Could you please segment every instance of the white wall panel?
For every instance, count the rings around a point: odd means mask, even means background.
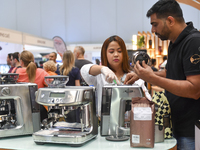
[[[41,33],[42,37],[49,37],[49,39],[51,39],[55,36],[59,36],[64,39],[66,39],[65,36],[66,29],[65,20],[65,0],[41,0]]]
[[[141,31],[143,31],[147,32],[147,31],[151,32],[151,29],[150,18],[148,18],[146,17],[147,11],[158,1],[156,0],[143,0],[143,19],[142,26],[143,26]]]
[[[144,17],[143,10],[143,0],[138,1],[128,0],[117,0],[117,21],[116,20],[117,27],[117,34],[127,43],[131,43],[132,37],[133,34],[137,34],[141,29],[142,19]]]
[[[91,29],[90,22],[90,8],[91,10],[90,0],[66,0],[66,38],[67,44],[70,43],[74,44],[79,43],[90,43],[90,31],[91,33],[90,27]]]
[[[150,8],[157,0],[0,0],[0,7],[1,5],[0,14],[0,27],[11,29],[50,39],[54,36],[58,36],[62,37],[67,44],[76,44],[81,43],[85,44],[96,43],[103,43],[105,39],[112,35],[116,34],[122,37],[126,43],[130,43],[132,34],[137,34],[138,31],[151,31],[150,19],[146,17],[146,13]],[[200,11],[190,6],[184,4],[180,4],[183,10],[184,17],[186,21],[193,21],[194,25],[197,29],[200,29]]]
[[[191,6],[184,4],[180,3],[180,5],[183,11],[183,15],[186,23],[187,22],[192,21],[195,28],[198,28],[199,20],[200,19],[199,16],[198,12],[199,14],[199,10]]]
[[[1,14],[0,17],[0,27],[8,28],[10,29],[17,30],[16,22],[17,18],[16,13],[16,1],[14,0],[0,0],[0,7],[1,5],[0,14]]]
[[[17,30],[27,33],[33,34],[39,36],[41,36],[41,6],[40,4],[41,0],[17,0]]]
[[[117,20],[116,9],[116,0],[91,0],[91,43],[103,43],[105,39],[113,35],[117,34],[117,25],[116,18]]]

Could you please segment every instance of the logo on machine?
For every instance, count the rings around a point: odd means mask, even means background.
[[[128,94],[128,93],[132,93],[134,91],[131,89],[126,89],[128,90],[123,91]]]
[[[9,87],[5,87],[1,90],[1,94],[5,96],[11,95],[10,94],[10,88]]]

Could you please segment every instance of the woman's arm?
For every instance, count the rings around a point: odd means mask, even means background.
[[[101,70],[103,66],[98,65],[94,65],[90,67],[89,74],[95,76],[101,73]]]
[[[88,64],[89,65],[84,65],[81,69],[81,74],[85,81],[87,82],[85,78],[87,77],[83,74],[85,74],[83,70],[88,70],[88,69],[90,70],[86,72],[89,72],[89,75],[96,76],[102,73],[105,77],[105,79],[108,83],[112,83],[114,79],[115,80],[117,80],[115,81],[119,84],[121,82],[119,82],[117,77],[113,71],[107,67],[105,66],[96,65],[88,66],[91,68],[85,69],[85,67],[87,68],[86,66],[90,65]]]
[[[80,86],[80,80],[75,80],[75,86]]]
[[[96,76],[94,76],[90,74],[89,75],[90,69],[94,64],[87,64],[83,66],[80,71],[81,73],[82,78],[83,78],[88,85],[92,85],[96,86],[97,82],[96,80]]]

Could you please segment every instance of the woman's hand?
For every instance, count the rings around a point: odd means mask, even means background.
[[[114,79],[115,81],[116,79],[117,84],[120,84],[120,82],[114,72],[107,67],[102,67],[101,69],[101,73],[104,74],[105,78],[105,79],[108,83],[112,83]]]

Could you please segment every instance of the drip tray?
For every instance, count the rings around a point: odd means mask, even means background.
[[[41,130],[39,131],[33,134],[35,134],[36,135],[45,136],[49,136],[64,137],[75,137],[79,136],[81,137],[86,136],[86,134],[88,133],[79,131],[71,130]]]
[[[80,146],[90,140],[96,137],[98,135],[89,132],[85,132],[70,130],[60,130],[53,128],[52,128],[48,130],[41,130],[37,132],[33,133],[33,139],[36,144],[53,143],[59,143],[72,145],[76,146]]]
[[[52,133],[54,136],[61,136],[59,137],[63,136],[67,137],[65,136],[71,136],[69,137],[74,136],[84,136],[87,134],[84,132],[78,131],[74,131],[67,130],[63,131],[56,131]]]
[[[89,132],[90,130],[90,126],[86,127],[84,127],[86,126],[80,123],[74,123],[62,122],[58,122],[53,125],[53,129],[58,129],[60,131],[66,130],[69,131],[81,131],[82,127],[83,129],[84,132]]]
[[[86,127],[84,126],[80,123],[74,123],[62,122],[58,122],[56,123],[55,123],[53,127],[56,128],[65,130],[63,129],[67,129],[68,131],[68,129],[75,130],[81,130],[82,126],[83,126],[84,129]]]

